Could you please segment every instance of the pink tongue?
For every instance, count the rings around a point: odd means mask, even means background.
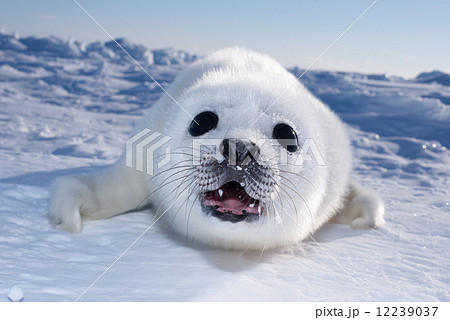
[[[244,210],[248,213],[258,214],[258,201],[254,199],[247,195],[242,187],[229,186],[228,183],[220,188],[214,191],[207,192],[203,199],[203,205],[208,206],[216,207],[217,212],[230,213],[237,215],[242,215]]]

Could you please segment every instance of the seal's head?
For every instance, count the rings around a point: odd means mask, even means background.
[[[166,96],[156,104],[145,125],[156,127],[170,137],[171,163],[152,178],[150,183],[159,204],[158,211],[174,230],[196,240],[225,248],[244,249],[261,249],[294,243],[306,237],[330,218],[341,204],[346,192],[351,162],[349,144],[341,121],[323,104],[308,92],[296,79],[274,60],[264,55],[251,51],[233,48],[220,51],[194,64],[183,72],[172,85],[169,93],[178,103],[178,107]]]

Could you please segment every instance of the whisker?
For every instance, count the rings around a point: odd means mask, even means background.
[[[312,222],[313,220],[312,211],[311,211],[309,206],[307,202],[303,196],[301,195],[294,189],[288,185],[285,184],[280,181],[279,183],[283,185],[284,187],[288,188],[295,193],[301,198],[307,209],[309,213],[311,220]]]
[[[180,209],[181,209],[182,206],[179,207],[179,208],[172,219],[170,226],[172,226],[178,214]],[[196,180],[198,180],[194,177],[191,177],[190,181],[188,180],[184,183],[189,182],[190,182],[191,186],[195,181]],[[196,188],[195,186],[193,190],[187,199],[189,199],[191,195],[194,191],[195,190],[197,190],[197,186]],[[182,205],[183,205],[186,200],[185,200]]]
[[[276,186],[280,188],[280,190],[286,194],[289,198],[293,206],[296,213],[297,218],[298,220],[298,212],[297,208],[295,204],[295,202],[287,190],[277,181],[272,177],[271,178],[272,180]],[[276,187],[274,189],[277,193],[281,201],[282,197],[283,198],[279,192],[278,191]],[[282,207],[282,202],[281,205]]]
[[[165,186],[176,181],[177,179],[174,180],[166,183],[167,184],[160,186],[173,176],[180,173],[191,170],[191,168],[187,168],[178,171],[173,174],[172,174],[167,178],[165,179],[152,191],[143,199],[142,199],[136,207],[137,208],[138,208],[156,192]],[[179,177],[182,178],[184,177]],[[148,180],[147,183],[149,182]]]
[[[155,213],[155,217],[157,217],[158,213],[162,207],[166,202],[170,200],[170,197],[168,197],[174,193],[175,193],[175,198],[177,198],[179,193],[181,195],[187,189],[185,188],[181,191],[183,192],[178,192],[180,187],[184,184],[180,184],[180,185],[169,193],[169,196],[165,197],[167,198],[163,200],[158,208]],[[182,203],[179,207],[180,208],[182,207]]]
[[[186,234],[188,237],[189,233],[189,223],[190,219],[194,204],[195,204],[195,197],[194,200],[193,199],[188,215],[187,213],[186,230]],[[189,194],[188,199],[190,199],[190,197],[196,193],[199,188],[197,187],[195,187],[192,191],[190,195]]]
[[[298,173],[293,172],[285,170],[280,169],[278,168],[279,171],[283,173],[286,173],[295,175],[306,181],[314,188],[315,192],[317,192],[317,190],[313,183],[310,180]],[[288,180],[285,176],[284,178],[287,180]]]

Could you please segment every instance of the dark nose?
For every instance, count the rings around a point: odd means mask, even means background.
[[[224,139],[221,144],[221,153],[225,158],[228,162],[228,165],[240,165],[244,166],[249,164],[252,162],[257,162],[260,152],[259,147],[254,143],[248,140],[243,141],[239,139]]]

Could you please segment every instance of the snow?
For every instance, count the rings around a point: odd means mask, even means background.
[[[14,286],[9,290],[8,294],[8,298],[13,302],[18,302],[22,300],[24,296],[23,290],[19,287],[18,286]]]
[[[369,75],[343,72],[309,71],[300,79],[311,91],[325,102],[347,122],[354,149],[354,175],[363,184],[379,192],[387,206],[386,225],[377,230],[354,230],[346,225],[328,224],[303,243],[293,247],[266,252],[229,252],[192,243],[171,233],[159,222],[149,229],[153,216],[149,210],[122,215],[108,220],[86,222],[82,233],[74,235],[52,228],[46,219],[49,185],[54,178],[69,174],[87,174],[113,163],[121,154],[134,122],[158,99],[162,91],[112,42],[88,44],[54,38],[20,37],[0,32],[0,293],[0,300],[49,301],[150,301],[371,301],[450,301],[449,251],[450,243],[450,88],[447,74],[435,72],[420,75],[415,79],[405,79],[389,75]],[[183,68],[198,57],[184,51],[172,49],[151,50],[120,38],[120,43],[165,88]],[[109,267],[108,271],[86,293],[81,295]],[[292,72],[298,76],[304,71],[295,67]],[[128,247],[127,252],[113,265]]]

